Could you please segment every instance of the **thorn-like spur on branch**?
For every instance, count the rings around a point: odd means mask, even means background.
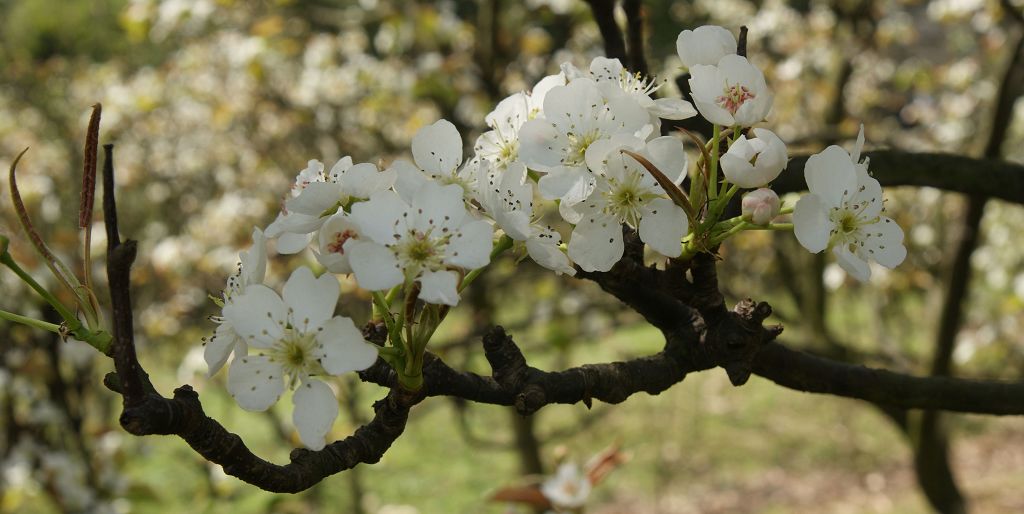
[[[505,390],[513,393],[513,405],[520,414],[528,415],[549,404],[573,404],[581,402],[590,407],[594,399],[614,404],[622,402],[634,393],[641,392],[656,395],[683,380],[688,373],[711,368],[715,364],[698,352],[691,353],[685,345],[667,345],[665,350],[654,355],[621,362],[585,365],[558,372],[545,372],[529,366],[518,347],[502,327],[496,327],[484,336],[485,355],[492,368],[494,380]]]
[[[800,391],[836,395],[907,409],[934,409],[970,413],[1000,415],[1024,415],[1024,382],[1008,382],[986,381],[941,377],[917,377],[830,360],[787,348],[777,343],[770,343],[759,352],[753,368],[754,373],[785,387]]]
[[[993,159],[980,159],[957,155],[937,153],[918,153],[886,150],[865,153],[870,159],[870,170],[883,186],[912,186],[933,187],[949,191],[1000,199],[1024,205],[1024,165]],[[779,194],[806,190],[803,171],[808,156],[797,156],[789,160],[786,170],[772,183],[773,189]]]

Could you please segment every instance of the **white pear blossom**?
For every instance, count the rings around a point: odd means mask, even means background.
[[[407,201],[394,192],[386,191],[378,193],[369,200],[353,206],[351,217],[363,237],[348,240],[343,246],[359,286],[372,291],[385,290],[405,282],[418,281],[421,287],[419,298],[427,302],[455,306],[458,302],[457,286],[459,279],[458,269],[471,270],[487,265],[493,242],[493,229],[487,221],[472,219],[466,211],[462,188],[454,184],[442,185],[428,178]]]
[[[493,218],[498,226],[513,240],[524,244],[528,254],[537,263],[560,274],[574,275],[575,271],[565,253],[560,249],[561,237],[553,228],[541,226],[532,220],[534,191],[532,184],[527,178],[525,165],[518,161],[509,166],[507,170],[501,171],[485,164],[480,167],[478,183],[480,188],[479,197],[484,210]]]
[[[715,65],[696,64],[690,68],[691,76],[689,82],[694,102],[701,115],[714,124],[725,126],[737,125],[747,127],[764,120],[771,108],[773,97],[767,86],[762,72],[753,65],[744,57],[737,55],[726,55]]]
[[[368,163],[353,164],[351,157],[344,157],[336,163],[328,174],[323,173],[324,165],[318,161],[311,159],[306,169],[301,172],[292,191],[292,197],[285,202],[286,209],[267,229],[268,237],[278,237],[278,252],[284,254],[294,254],[306,248],[312,238],[311,234],[319,229],[329,217],[355,201],[368,199],[373,193],[390,188],[395,183],[396,173],[391,169],[380,171],[374,164]]]
[[[625,223],[637,229],[641,239],[659,253],[671,257],[681,255],[681,239],[688,232],[688,220],[684,211],[672,201],[650,173],[632,157],[614,150],[607,153],[601,173],[596,176],[596,192],[575,208],[580,218],[573,231],[568,246],[568,257],[586,271],[608,271],[622,256],[624,249],[621,225]],[[646,143],[636,139],[631,149],[644,156],[668,177],[677,183],[683,179],[687,165],[687,159],[681,140],[666,135]]]
[[[358,228],[346,212],[338,212],[328,218],[318,232],[318,246],[314,254],[319,263],[332,273],[339,274],[348,274],[352,272],[344,246],[348,240],[360,237]]]
[[[546,199],[560,199],[563,205],[570,206],[583,201],[593,192],[595,182],[587,164],[593,169],[599,165],[590,156],[588,150],[594,142],[620,134],[646,136],[652,129],[647,111],[631,98],[616,97],[606,100],[594,81],[580,77],[564,86],[554,88],[547,94],[544,104],[544,118],[533,119],[524,124],[520,131],[520,158],[529,168],[548,173],[538,181],[540,192]]]
[[[785,167],[788,159],[787,149],[784,142],[770,130],[755,127],[752,131],[756,137],[748,139],[744,134],[734,141],[725,154],[721,157],[720,162],[725,178],[729,181],[743,188],[756,188],[766,185],[777,177]]]
[[[234,359],[229,372],[228,390],[242,408],[251,411],[263,411],[275,403],[287,387],[295,390],[293,420],[304,445],[313,450],[323,449],[326,436],[339,412],[336,397],[328,385],[314,376],[335,375],[368,368],[377,358],[377,348],[366,342],[351,319],[333,315],[340,291],[336,277],[327,273],[316,279],[309,267],[300,267],[293,272],[283,288],[283,297],[265,285],[253,285],[231,303],[225,306],[224,315],[250,347],[259,353]]]
[[[525,122],[540,115],[547,92],[552,88],[567,83],[564,74],[546,76],[537,84],[530,93],[520,92],[505,98],[485,118],[485,123],[492,129],[478,136],[475,146],[476,156],[495,165],[500,169],[504,169],[517,160],[519,152],[519,130]]]
[[[723,56],[737,54],[737,41],[731,32],[721,26],[705,25],[692,30],[684,30],[678,35],[676,45],[678,54],[685,67],[691,68],[697,65],[717,65]]]
[[[863,127],[852,156],[836,144],[809,158],[805,166],[805,176],[810,192],[797,202],[793,215],[794,231],[799,243],[814,254],[830,247],[842,268],[859,280],[865,281],[870,277],[871,271],[867,261],[873,260],[890,269],[902,263],[906,256],[903,230],[891,218],[881,215],[883,208],[882,190],[879,182],[867,173],[867,160],[857,163],[863,143]]]
[[[741,204],[741,212],[743,217],[755,224],[762,225],[768,224],[779,214],[781,207],[781,203],[779,197],[773,190],[766,188],[760,188],[743,196]]]
[[[560,509],[576,509],[581,507],[586,503],[592,488],[589,478],[581,472],[578,466],[573,463],[567,462],[559,466],[554,476],[546,479],[541,485],[541,492],[554,506]]]
[[[394,189],[407,202],[423,184],[432,179],[443,184],[457,184],[468,194],[475,189],[475,167],[471,165],[461,167],[463,160],[462,138],[453,124],[447,120],[442,119],[420,129],[413,138],[412,147],[414,163],[401,159],[395,161],[391,166],[397,173]]]
[[[256,227],[252,234],[253,244],[251,248],[239,254],[240,260],[238,268],[228,279],[225,289],[222,294],[222,302],[224,307],[233,303],[250,285],[263,283],[265,276],[267,260],[265,238],[264,233]],[[204,358],[208,367],[208,375],[212,376],[217,373],[233,352],[239,355],[244,355],[248,352],[244,340],[239,336],[234,327],[224,316],[212,316],[211,320],[218,324],[215,334],[205,341]]]
[[[591,61],[589,77],[593,79],[606,98],[624,96],[634,100],[649,112],[652,125],[657,129],[660,125],[660,119],[681,120],[696,116],[697,112],[689,102],[679,98],[664,98],[652,99],[651,95],[665,83],[654,78],[647,78],[638,73],[631,73],[623,67],[619,60],[602,57],[597,57]],[[567,63],[563,65],[566,76],[588,76],[576,70],[571,64]]]

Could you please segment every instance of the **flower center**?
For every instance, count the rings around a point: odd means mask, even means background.
[[[746,87],[738,84],[731,86],[726,84],[722,95],[716,98],[716,103],[733,115],[737,112],[744,102],[755,98],[755,94]]]
[[[341,232],[335,233],[333,240],[325,246],[329,252],[344,255],[343,245],[351,238],[357,238],[357,234],[352,229],[347,229]]]
[[[649,80],[640,73],[631,74],[627,70],[623,69],[620,73],[619,83],[622,89],[627,92],[632,94],[649,96],[661,87],[662,83],[658,81],[652,76]]]
[[[620,181],[613,178],[609,179],[609,190],[603,193],[606,203],[604,211],[618,218],[620,222],[624,222],[634,227],[638,227],[641,218],[644,205],[657,196],[652,190],[640,184],[640,175],[635,173],[627,173],[625,180]]]
[[[600,138],[601,134],[599,130],[593,130],[582,134],[574,133],[568,133],[569,146],[569,150],[567,158],[564,164],[571,166],[585,164],[585,153],[591,144]]]
[[[297,382],[310,375],[323,373],[322,367],[315,356],[315,351],[319,346],[313,333],[301,333],[290,327],[268,352],[268,356],[272,362],[279,364],[282,368],[290,386],[294,387]]]
[[[444,252],[449,239],[448,235],[438,238],[431,237],[431,230],[426,232],[412,231],[395,247],[396,254],[409,278],[414,278],[419,275],[422,270],[437,270],[443,267]]]

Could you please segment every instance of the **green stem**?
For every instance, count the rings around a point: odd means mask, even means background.
[[[0,262],[9,267],[19,278],[30,286],[38,294],[51,305],[72,329],[76,330],[81,324],[77,317],[55,297],[38,283],[34,278],[17,265],[9,253],[0,254]]]
[[[714,124],[713,127],[712,150],[710,156],[708,190],[709,199],[713,200],[717,198],[718,194],[717,174],[721,129],[720,125]]]
[[[60,325],[55,324],[5,311],[0,310],[0,319],[4,319],[10,321],[45,330],[60,334]]]

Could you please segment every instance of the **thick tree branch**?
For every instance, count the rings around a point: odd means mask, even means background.
[[[604,43],[606,57],[610,58],[617,59],[624,63],[628,62],[625,42],[621,31],[615,19],[614,13],[615,7],[615,0],[586,0],[590,7],[603,39]]]
[[[834,361],[789,349],[779,343],[771,343],[760,350],[754,366],[754,373],[785,387],[805,392],[820,393],[859,399],[906,409],[934,409],[961,412],[998,415],[1024,415],[1024,382],[1008,382],[986,381],[940,377],[918,377]]]
[[[870,170],[883,186],[913,186],[932,187],[972,195],[977,195],[1024,204],[1024,165],[993,159],[981,159],[942,153],[919,153],[890,150],[866,152],[870,160]],[[806,191],[803,170],[808,156],[796,156],[791,159],[783,172],[772,184],[772,188],[779,193]]]

